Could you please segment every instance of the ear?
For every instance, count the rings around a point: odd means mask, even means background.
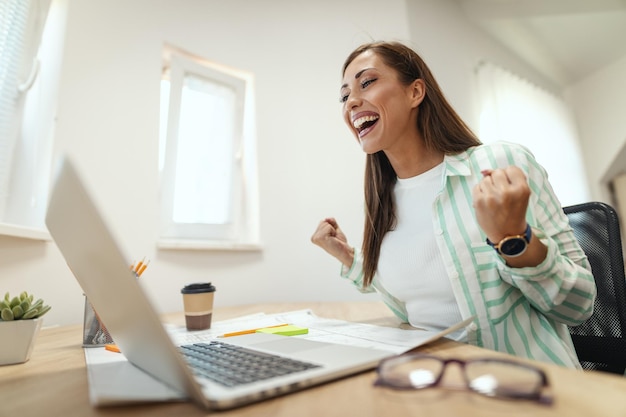
[[[410,96],[410,100],[413,108],[415,108],[419,106],[425,97],[426,93],[426,87],[423,79],[416,79],[411,83],[409,92]]]

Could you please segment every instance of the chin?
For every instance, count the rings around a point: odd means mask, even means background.
[[[374,146],[366,139],[359,142],[363,151],[364,152],[369,155],[374,154],[380,151],[381,150],[378,146]]]

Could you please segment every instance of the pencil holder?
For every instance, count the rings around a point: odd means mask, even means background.
[[[102,346],[113,343],[113,339],[106,328],[102,323],[86,296],[85,298],[84,317],[83,340],[83,347],[95,347]]]

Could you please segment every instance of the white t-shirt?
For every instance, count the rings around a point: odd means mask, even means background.
[[[405,303],[409,322],[413,326],[429,330],[439,331],[463,321],[436,242],[432,222],[433,216],[431,212],[434,199],[442,184],[443,163],[416,177],[405,179],[398,179],[394,189],[397,221],[395,229],[387,233],[382,242],[377,272],[380,284],[393,296]],[[465,332],[456,332],[449,337],[459,340],[465,339]]]

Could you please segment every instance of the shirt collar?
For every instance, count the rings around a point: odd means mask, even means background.
[[[467,176],[471,175],[471,170],[469,156],[469,151],[465,151],[458,154],[450,155],[452,154],[446,154],[444,157],[445,172],[444,176]]]

